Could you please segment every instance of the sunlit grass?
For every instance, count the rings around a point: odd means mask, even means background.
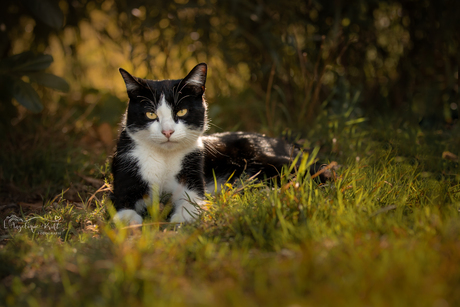
[[[209,205],[196,223],[179,227],[161,223],[164,218],[160,213],[141,228],[118,228],[109,222],[111,207],[106,197],[87,198],[77,207],[63,197],[46,202],[40,215],[45,221],[61,216],[60,234],[38,235],[27,229],[9,234],[9,241],[0,251],[1,305],[60,305],[110,306],[117,305],[164,305],[263,306],[267,305],[430,306],[454,306],[460,303],[460,242],[460,186],[457,163],[427,154],[426,159],[435,159],[427,176],[427,163],[410,157],[427,148],[420,145],[406,155],[383,142],[369,142],[365,148],[341,162],[336,181],[321,185],[307,176],[290,177],[285,173],[271,186],[245,179],[209,198]],[[402,142],[405,138],[396,136],[393,142]]]

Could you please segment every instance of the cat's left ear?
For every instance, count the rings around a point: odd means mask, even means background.
[[[182,81],[183,84],[189,88],[191,88],[197,95],[199,94],[203,94],[205,90],[205,86],[207,71],[207,64],[203,63],[199,63],[201,64],[196,65],[190,72]]]

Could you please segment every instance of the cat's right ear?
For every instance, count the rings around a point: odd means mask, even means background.
[[[205,86],[207,71],[207,66],[205,63],[201,63],[197,65],[196,65],[190,72],[181,82],[186,86],[191,89],[197,94],[201,95],[203,94],[205,90]]]
[[[125,70],[121,68],[119,68],[119,71],[123,78],[125,82],[126,87],[128,94],[129,95],[130,95],[144,87],[139,83],[139,82],[136,77],[135,77],[130,74]]]

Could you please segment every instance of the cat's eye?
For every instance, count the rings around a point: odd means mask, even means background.
[[[181,110],[176,113],[177,115],[177,116],[181,117],[187,114],[188,110],[187,109],[183,109]]]
[[[157,117],[157,115],[153,112],[146,112],[147,119],[148,118],[152,120],[156,119]]]

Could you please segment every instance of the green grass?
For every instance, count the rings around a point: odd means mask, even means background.
[[[78,207],[63,198],[45,201],[42,211],[35,215],[45,218],[35,224],[43,229],[48,220],[61,216],[59,234],[37,235],[26,229],[6,234],[7,242],[0,250],[0,306],[183,306],[460,306],[460,175],[458,162],[441,158],[446,150],[458,155],[460,151],[458,131],[423,133],[415,129],[382,129],[363,134],[364,129],[354,128],[335,133],[338,144],[325,146],[341,165],[335,182],[320,186],[309,177],[290,180],[285,174],[280,180],[280,189],[244,181],[209,199],[209,205],[196,223],[179,227],[148,221],[142,230],[114,228],[107,220],[111,210],[106,197],[88,200]]]

